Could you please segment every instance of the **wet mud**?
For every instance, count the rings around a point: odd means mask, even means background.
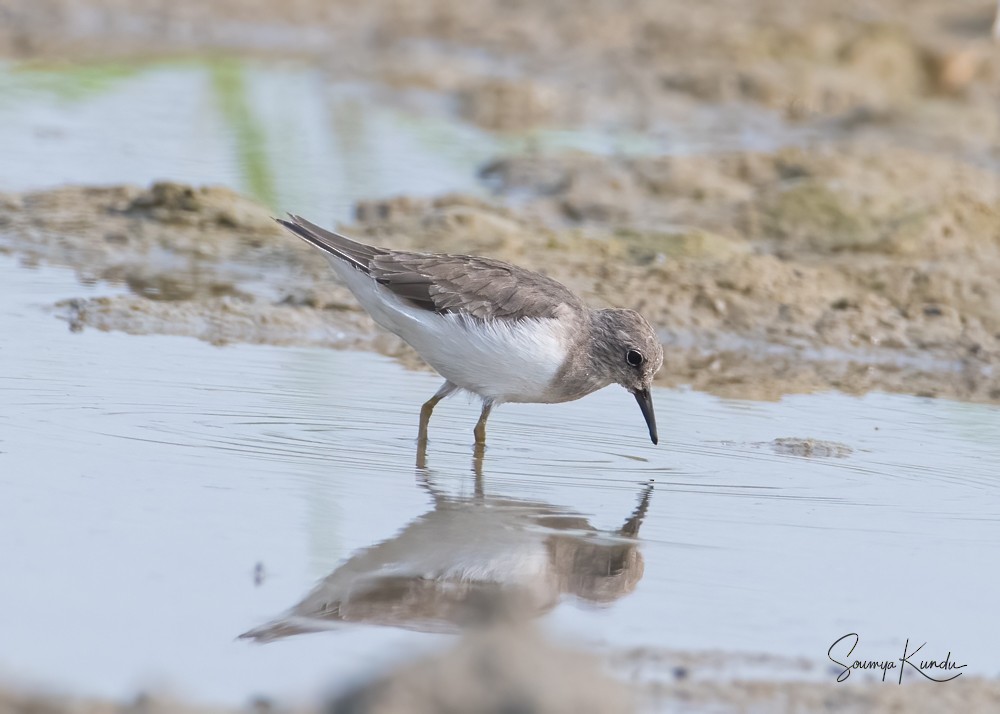
[[[878,714],[902,711],[931,714],[942,711],[994,712],[1000,700],[1000,685],[995,680],[963,677],[960,684],[917,683],[903,686],[875,681],[864,686],[798,681],[777,682],[755,679],[710,681],[698,679],[698,672],[714,672],[729,665],[747,665],[746,658],[712,654],[625,652],[608,661],[552,644],[532,628],[507,626],[473,629],[443,653],[423,658],[334,698],[322,707],[283,707],[267,700],[258,700],[238,709],[199,707],[183,703],[175,698],[142,695],[127,703],[8,692],[0,688],[0,712],[7,714],[169,714],[226,714],[267,712],[350,714],[401,714],[405,712],[465,712],[473,696],[481,712],[529,712],[533,714],[560,714],[564,712],[631,712],[651,706],[658,711],[735,713],[751,711],[842,712],[849,714]],[[636,682],[638,674],[654,666],[671,673],[667,682]],[[635,678],[629,686],[605,673],[609,664],[613,669],[631,668]]]
[[[478,181],[493,193],[490,201],[460,195],[361,202],[347,233],[388,247],[491,255],[550,273],[595,304],[638,308],[657,326],[668,349],[660,384],[685,385],[727,396],[770,400],[787,393],[834,389],[857,394],[873,389],[992,402],[1000,401],[999,206],[1000,117],[994,98],[1000,85],[1000,54],[991,37],[994,8],[988,3],[884,2],[850,14],[839,4],[757,0],[750,5],[722,0],[698,4],[641,0],[571,12],[563,2],[509,4],[497,1],[414,3],[380,0],[359,13],[353,3],[133,2],[4,2],[0,52],[28,61],[147,56],[220,49],[269,56],[308,56],[337,81],[370,81],[400,93],[419,92],[443,98],[459,118],[500,133],[547,127],[627,130],[656,137],[670,121],[696,127],[714,110],[745,120],[759,110],[774,116],[786,146],[685,155],[614,156],[546,151],[501,155],[482,167]],[[150,187],[73,187],[0,199],[0,245],[28,259],[73,266],[85,279],[127,284],[132,294],[57,305],[72,327],[187,335],[217,343],[254,342],[376,349],[420,366],[405,344],[379,332],[326,270],[322,260],[280,233],[263,208],[221,189],[164,184]]]
[[[391,248],[490,255],[547,273],[571,287],[593,305],[639,309],[659,331],[667,349],[659,384],[682,385],[737,398],[772,399],[784,394],[832,389],[859,394],[873,389],[981,401],[1000,401],[1000,305],[994,277],[1000,273],[1000,183],[986,170],[901,149],[880,149],[844,144],[816,149],[679,158],[614,158],[585,155],[506,158],[484,167],[483,176],[497,191],[490,200],[462,195],[361,202],[346,233]],[[0,246],[26,260],[73,267],[84,282],[105,281],[129,288],[127,294],[62,302],[52,309],[72,327],[192,336],[218,344],[241,342],[375,349],[419,367],[420,361],[402,342],[378,329],[334,279],[322,256],[283,233],[263,207],[227,189],[161,183],[148,188],[68,188],[4,197],[0,207]]]
[[[34,59],[159,55],[219,49],[274,55],[319,57],[340,77],[383,80],[397,87],[428,89],[449,95],[467,118],[486,127],[504,129],[585,122],[620,123],[648,129],[665,115],[680,114],[709,103],[749,103],[772,109],[795,121],[821,117],[851,120],[904,116],[957,138],[968,132],[953,123],[931,121],[931,114],[967,117],[996,134],[997,122],[990,93],[998,80],[998,58],[990,40],[995,7],[988,2],[937,3],[890,0],[850,10],[835,2],[800,3],[793,0],[714,0],[693,6],[681,0],[643,0],[589,5],[584,13],[569,0],[512,4],[501,0],[415,2],[380,0],[366,4],[364,12],[347,0],[280,3],[222,0],[212,3],[157,0],[6,0],[1,8],[0,51],[12,56]]]

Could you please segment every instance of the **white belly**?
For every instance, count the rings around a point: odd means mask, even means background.
[[[486,322],[453,314],[438,314],[409,305],[381,286],[369,276],[333,259],[331,263],[363,306],[379,324],[405,340],[441,375],[456,386],[497,402],[547,402],[546,395],[553,380],[566,358],[567,334],[561,323],[554,319],[531,319],[514,322],[499,320]]]

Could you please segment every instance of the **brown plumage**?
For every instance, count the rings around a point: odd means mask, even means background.
[[[648,427],[651,441],[658,442],[650,392],[651,380],[662,364],[663,350],[651,326],[636,311],[619,309],[592,310],[563,285],[548,277],[493,258],[399,251],[363,244],[293,215],[278,223],[327,254],[331,266],[377,323],[404,339],[447,380],[421,410],[419,441],[425,444],[430,413],[440,400],[462,388],[483,398],[483,409],[475,430],[476,444],[485,444],[485,424],[493,405],[506,402],[556,403],[577,399],[616,382],[635,395]]]
[[[322,250],[339,257],[371,276],[380,284],[417,307],[442,314],[458,313],[484,320],[499,319],[556,318],[561,304],[577,310],[585,308],[582,301],[563,285],[546,276],[491,258],[446,254],[432,254],[390,250],[361,244],[344,236],[324,229],[298,216],[291,216],[292,221],[277,219],[280,224]]]

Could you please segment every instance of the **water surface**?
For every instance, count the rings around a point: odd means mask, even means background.
[[[966,671],[997,674],[990,622],[995,619],[996,561],[1000,553],[1000,500],[997,495],[1000,413],[995,407],[877,394],[856,398],[833,394],[792,397],[777,403],[732,402],[689,391],[655,390],[662,444],[649,445],[634,399],[613,387],[566,406],[510,405],[495,413],[477,492],[470,433],[479,409],[457,397],[436,410],[425,470],[416,468],[414,438],[418,406],[439,384],[433,374],[408,372],[387,358],[363,353],[255,346],[213,347],[191,339],[70,331],[44,308],[58,298],[90,294],[65,270],[24,268],[4,256],[0,271],[0,407],[0,572],[8,574],[0,591],[0,678],[81,692],[126,697],[142,686],[166,686],[201,701],[238,703],[255,694],[301,699],[448,642],[447,627],[313,623],[319,631],[259,645],[237,636],[280,617],[334,571],[370,574],[389,562],[400,576],[419,571],[488,572],[494,580],[527,584],[539,598],[539,622],[552,633],[606,652],[635,647],[763,653],[804,657],[825,677],[826,650],[840,635],[857,631],[871,657],[898,657],[906,638],[928,642],[927,651],[969,663]],[[559,586],[554,539],[579,553],[628,545],[602,601],[587,585]],[[780,437],[810,437],[844,443],[854,451],[844,458],[812,459],[775,453],[768,443]],[[644,496],[648,498],[637,541],[622,540],[621,530]]]
[[[577,150],[609,154],[681,154],[744,149],[768,150],[814,136],[813,128],[789,125],[769,112],[744,106],[702,107],[639,132],[625,127],[542,128],[514,133],[490,133],[463,120],[456,111],[454,98],[427,91],[393,89],[379,84],[342,80],[310,65],[294,62],[268,63],[230,58],[150,63],[49,65],[0,64],[0,154],[6,158],[0,173],[0,192],[42,189],[67,184],[146,184],[161,179],[201,185],[221,184],[250,195],[273,209],[342,220],[350,220],[356,202],[399,195],[434,196],[449,192],[483,193],[477,171],[495,156],[521,152]]]

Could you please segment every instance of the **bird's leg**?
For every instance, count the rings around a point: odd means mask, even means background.
[[[427,435],[429,420],[434,408],[441,400],[455,391],[456,386],[451,383],[446,381],[432,397],[428,401],[423,404],[421,409],[418,436],[418,444],[426,447]]]
[[[486,424],[488,418],[493,407],[493,400],[485,400],[482,409],[481,415],[474,429],[474,433],[477,446],[485,446]]]

